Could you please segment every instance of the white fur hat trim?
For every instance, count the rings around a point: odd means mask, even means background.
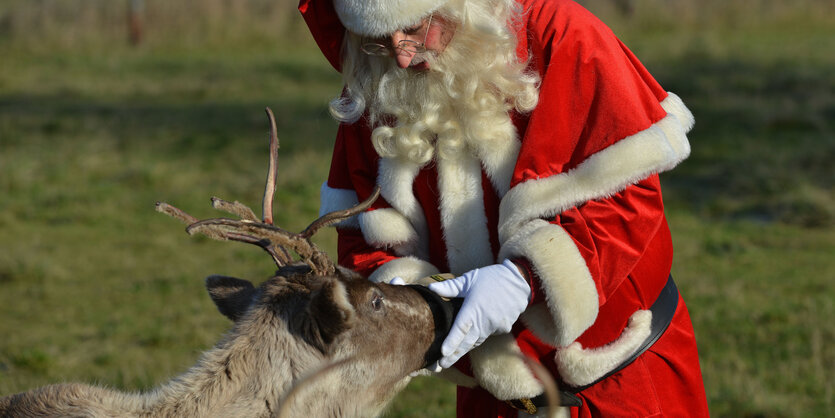
[[[390,34],[398,30],[412,26],[419,22],[422,18],[433,12],[445,4],[449,0],[333,0],[336,13],[343,24],[348,30],[357,34],[369,36],[382,36]]]

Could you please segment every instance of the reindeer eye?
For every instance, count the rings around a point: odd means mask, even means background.
[[[372,297],[371,304],[372,308],[374,311],[378,311],[382,308],[383,304],[383,296],[380,294],[376,294]]]

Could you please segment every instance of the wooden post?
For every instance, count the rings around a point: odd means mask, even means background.
[[[616,7],[620,14],[627,17],[632,17],[634,10],[634,6],[633,1],[629,0],[615,0],[614,2]]]
[[[142,29],[142,18],[144,10],[144,0],[128,0],[129,4],[128,19],[128,33],[129,43],[134,46],[137,46],[141,43],[143,34]]]

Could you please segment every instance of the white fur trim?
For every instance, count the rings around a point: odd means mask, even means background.
[[[382,36],[413,25],[425,16],[441,7],[448,0],[334,0],[335,10],[340,20],[346,28],[354,33],[371,36]]]
[[[684,129],[685,132],[689,132],[693,127],[695,123],[695,118],[689,110],[684,104],[680,97],[671,92],[668,92],[668,97],[660,103],[661,105],[668,114],[676,116],[681,125]]]
[[[319,217],[331,212],[348,209],[358,204],[358,199],[355,191],[351,189],[340,189],[328,187],[327,182],[323,182],[320,191],[320,202]],[[359,225],[358,216],[353,216],[334,225],[339,227],[359,229]]]
[[[500,204],[499,236],[502,243],[514,235],[519,228],[531,219],[552,217],[569,208],[590,200],[608,197],[653,174],[671,169],[689,155],[690,148],[686,133],[693,123],[692,115],[675,94],[670,94],[661,104],[669,114],[647,129],[624,139],[592,155],[572,170],[545,178],[529,180],[519,184],[509,191]]]
[[[365,241],[372,246],[379,248],[393,248],[398,255],[407,255],[415,253],[417,242],[417,235],[409,220],[396,210],[391,208],[383,208],[362,213],[359,217],[359,222]]]
[[[521,146],[515,127],[509,117],[504,121],[497,121],[497,126],[491,126],[492,131],[505,130],[504,135],[495,135],[496,139],[489,141],[473,141],[469,144],[480,159],[486,173],[499,197],[503,197],[508,191]]]
[[[368,279],[374,282],[381,282],[388,283],[393,277],[401,277],[408,283],[414,283],[419,279],[434,274],[438,274],[439,270],[433,265],[425,261],[412,257],[402,257],[389,261],[378,268],[370,275]]]
[[[469,353],[474,376],[479,384],[500,400],[518,399],[524,397],[534,397],[542,393],[544,389],[521,357],[522,353],[511,334],[501,334],[490,337],[481,345]]]
[[[595,283],[583,258],[572,239],[562,227],[538,219],[529,222],[501,247],[499,259],[518,257],[526,258],[539,278],[541,287],[545,293],[546,306],[540,304],[529,307],[521,317],[530,330],[544,341],[556,346],[563,346],[572,342],[595,322],[598,311],[599,301]]]
[[[423,211],[413,193],[413,182],[420,169],[419,165],[382,157],[379,162],[377,183],[381,188],[381,194],[386,201],[406,217],[410,222],[417,236],[414,249],[414,255],[422,259],[428,259],[428,229]]]
[[[494,260],[491,248],[483,199],[482,176],[481,166],[478,160],[466,152],[451,158],[437,158],[438,184],[440,198],[439,205],[441,221],[447,250],[447,259],[450,270],[456,276],[478,267],[493,264]]]
[[[648,310],[639,310],[632,315],[627,326],[618,339],[604,346],[585,350],[579,342],[575,342],[566,347],[558,348],[556,356],[557,367],[561,377],[566,383],[576,386],[582,386],[593,382],[602,377],[633,354],[650,334],[652,312]]]

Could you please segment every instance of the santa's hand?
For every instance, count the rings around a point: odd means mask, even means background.
[[[470,271],[461,276],[441,282],[430,284],[429,288],[440,296],[451,298],[459,297],[464,298],[462,306],[453,324],[450,332],[441,347],[442,357],[438,364],[444,368],[450,367],[465,354],[482,343],[491,335],[509,332],[520,315],[528,305],[531,292],[530,286],[516,265],[511,260],[506,260],[501,264],[492,265]]]

